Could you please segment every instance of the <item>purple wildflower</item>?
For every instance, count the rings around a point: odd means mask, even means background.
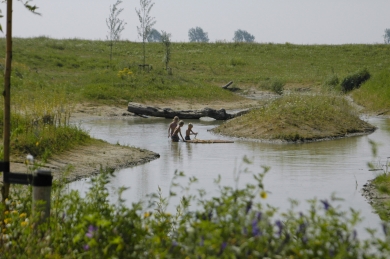
[[[90,249],[90,248],[88,244],[87,244],[83,246],[83,249],[86,251]]]
[[[253,236],[258,236],[262,234],[258,226],[258,220],[256,219],[255,218],[252,222],[251,227],[252,225],[252,232]]]
[[[275,224],[278,228],[278,232],[279,238],[281,236],[283,228],[283,223],[279,220],[278,219],[275,223]]]
[[[324,205],[324,209],[327,210],[331,207],[329,206],[331,206],[327,200],[320,200],[323,205]]]
[[[297,234],[304,234],[306,232],[307,224],[308,223],[301,223],[299,226],[298,231],[297,229]]]
[[[88,230],[88,232],[86,234],[87,237],[92,238],[94,234],[98,229],[98,228],[92,225],[89,225]]]
[[[171,246],[169,250],[169,252],[172,252],[175,247],[179,245],[178,244],[176,241],[173,241]]]
[[[227,247],[227,243],[225,242],[224,241],[221,245],[220,250],[218,254],[219,255],[221,255],[226,248]]]
[[[356,240],[357,236],[357,232],[354,228],[353,233],[353,240]]]
[[[257,212],[256,215],[257,220],[260,221],[262,217],[262,212]]]

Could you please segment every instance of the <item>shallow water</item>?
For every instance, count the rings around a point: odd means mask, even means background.
[[[360,230],[366,227],[377,228],[380,224],[380,218],[373,213],[371,207],[361,194],[361,188],[369,179],[373,179],[378,172],[368,171],[367,162],[380,160],[384,163],[390,155],[390,146],[385,144],[390,143],[390,119],[374,117],[367,120],[379,129],[370,135],[320,142],[296,144],[284,144],[264,143],[234,139],[234,143],[205,144],[173,143],[167,138],[167,130],[170,120],[159,118],[150,118],[94,120],[81,123],[81,127],[88,130],[93,137],[103,139],[111,143],[134,146],[154,151],[160,154],[160,159],[136,167],[118,170],[110,186],[115,189],[122,186],[131,187],[123,195],[129,205],[133,202],[145,199],[146,195],[157,191],[158,185],[167,195],[175,170],[183,171],[188,176],[196,176],[200,181],[194,188],[202,188],[214,194],[216,187],[213,180],[221,175],[223,185],[235,185],[233,173],[245,169],[254,172],[262,172],[261,166],[267,166],[271,167],[264,180],[265,188],[269,193],[266,202],[285,211],[290,207],[289,199],[296,199],[302,204],[299,209],[307,208],[306,200],[314,198],[329,200],[332,193],[345,200],[339,204],[344,211],[351,207],[361,212],[364,222],[359,226]],[[216,135],[207,131],[222,122],[218,121],[185,120],[194,124],[194,131],[199,132],[198,139],[232,139]],[[88,187],[88,180],[70,183],[70,188],[85,191]],[[378,146],[378,158],[373,159],[369,139],[382,144]],[[242,174],[240,180],[240,186],[254,181],[251,174]],[[249,165],[242,162],[244,155],[254,162]],[[365,236],[364,231],[359,231],[360,235]],[[188,180],[182,180],[181,184],[185,184]],[[114,193],[112,199],[117,199]],[[184,135],[185,125],[182,131]]]

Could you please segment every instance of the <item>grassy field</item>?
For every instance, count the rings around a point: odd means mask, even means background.
[[[139,66],[143,60],[141,43],[122,41],[115,43],[113,61],[109,61],[109,44],[104,41],[91,41],[75,39],[57,40],[44,37],[22,39],[18,38],[13,39],[13,60],[11,100],[13,114],[21,115],[25,126],[13,127],[14,137],[17,132],[31,132],[31,136],[18,139],[20,145],[29,147],[19,151],[37,150],[33,146],[40,138],[39,134],[29,129],[34,127],[46,117],[52,118],[56,126],[67,125],[67,119],[76,103],[82,102],[126,106],[129,101],[144,103],[178,101],[204,104],[216,101],[233,103],[242,102],[243,98],[220,87],[230,81],[234,81],[233,87],[241,89],[257,88],[266,89],[275,82],[289,90],[314,89],[322,95],[330,91],[339,94],[337,85],[326,85],[330,78],[340,81],[348,75],[360,69],[366,68],[372,77],[359,89],[352,92],[353,97],[361,104],[373,111],[385,113],[389,109],[390,88],[388,88],[390,61],[387,57],[390,50],[390,45],[314,45],[223,43],[172,43],[170,68],[172,73],[168,73],[163,62],[164,48],[161,43],[147,43],[146,60],[151,71],[146,71]],[[272,136],[291,139],[300,139],[303,135],[289,124],[291,131]],[[307,120],[312,119],[311,125],[318,124],[314,117],[304,115],[292,123],[303,126],[308,124]],[[336,135],[355,131],[353,127],[336,129]],[[0,56],[5,56],[5,38],[0,40]],[[325,136],[327,131],[322,135],[307,135],[309,139]],[[278,115],[274,115],[274,125],[280,124]],[[50,153],[42,145],[39,154],[43,152]],[[21,139],[28,139],[28,145],[20,143]],[[306,107],[296,107],[296,111],[304,111]],[[316,109],[328,109],[327,105],[322,107],[317,105]],[[290,117],[287,109],[283,111],[285,117]],[[323,111],[314,111],[317,115]],[[315,128],[306,127],[309,131]],[[306,121],[298,121],[304,117]]]
[[[16,94],[27,95],[38,89],[48,89],[65,93],[75,101],[90,101],[125,104],[129,101],[139,102],[170,99],[195,100],[202,102],[217,100],[236,101],[238,97],[217,87],[234,80],[234,86],[242,88],[247,86],[260,87],[271,80],[282,80],[287,86],[320,86],[330,76],[336,75],[341,79],[350,73],[362,68],[367,68],[374,78],[390,66],[390,61],[387,57],[390,50],[390,45],[308,45],[272,44],[214,43],[207,44],[195,43],[172,43],[172,59],[169,65],[172,70],[172,75],[168,75],[164,68],[163,58],[164,50],[161,43],[147,43],[146,61],[153,69],[149,72],[140,71],[138,64],[142,64],[142,43],[119,41],[114,48],[114,58],[110,64],[108,43],[104,41],[90,41],[73,39],[65,40],[56,40],[43,37],[24,39],[14,39],[13,44],[14,48],[13,90]],[[5,56],[5,40],[0,39],[0,56]],[[117,74],[127,67],[133,74],[118,75]]]
[[[158,43],[147,44],[147,63],[153,68],[148,72],[138,68],[143,59],[141,43],[119,42],[115,47],[114,58],[110,64],[108,42],[71,39],[57,40],[41,37],[29,39],[14,39],[12,83],[12,115],[11,144],[13,153],[30,154],[45,159],[52,154],[91,141],[87,133],[69,124],[69,117],[75,104],[79,102],[125,106],[129,102],[157,102],[173,100],[203,103],[215,101],[231,102],[242,101],[242,97],[219,87],[234,80],[234,87],[244,89],[251,87],[260,89],[280,81],[291,92],[236,120],[232,120],[222,125],[252,137],[261,132],[260,128],[268,130],[269,138],[281,138],[294,141],[308,138],[312,139],[365,131],[371,126],[358,119],[358,114],[343,97],[337,84],[325,85],[329,78],[341,80],[346,76],[365,67],[370,73],[372,78],[351,94],[358,102],[373,111],[385,113],[389,103],[389,75],[390,61],[387,57],[390,50],[390,45],[315,45],[214,43],[210,44],[188,43],[172,43],[171,75],[164,70],[162,45]],[[39,213],[31,213],[31,188],[20,188],[13,190],[11,198],[0,204],[0,254],[5,258],[81,258],[181,258],[185,257],[296,258],[388,258],[389,252],[390,225],[383,223],[383,235],[372,233],[369,240],[359,240],[355,226],[361,219],[356,210],[340,211],[333,196],[325,200],[309,200],[308,212],[298,210],[297,201],[291,201],[291,209],[277,217],[277,209],[258,200],[268,198],[262,180],[269,168],[263,167],[264,172],[254,173],[254,181],[243,188],[215,185],[220,193],[208,199],[204,190],[199,190],[199,194],[182,196],[173,216],[167,210],[171,198],[198,180],[190,176],[188,185],[181,186],[178,178],[184,176],[183,172],[176,171],[167,198],[162,195],[161,189],[150,196],[150,204],[133,203],[131,208],[126,207],[122,195],[123,189],[118,189],[118,202],[109,199],[112,190],[108,187],[111,171],[102,172],[96,178],[92,178],[89,192],[82,198],[78,192],[68,190],[64,182],[55,182],[52,192],[52,211],[49,220],[38,226]],[[0,39],[0,56],[5,57],[5,39]],[[304,89],[310,93],[297,95],[295,90]],[[388,177],[381,188],[388,191]]]

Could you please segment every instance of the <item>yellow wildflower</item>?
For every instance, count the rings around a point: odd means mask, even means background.
[[[20,223],[22,227],[24,227],[28,225],[28,222],[26,221],[24,221]]]
[[[144,214],[144,218],[148,218],[150,215],[150,213],[149,212],[145,212]]]
[[[7,215],[9,214],[9,211],[5,211],[4,214]]]
[[[18,216],[21,218],[24,218],[28,215],[26,213],[22,213]]]
[[[7,224],[11,223],[12,221],[12,219],[10,218],[6,218],[5,220],[4,218],[4,223]]]
[[[261,198],[266,199],[267,197],[267,193],[265,191],[261,191],[260,196]]]

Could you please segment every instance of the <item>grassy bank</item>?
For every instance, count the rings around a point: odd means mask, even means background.
[[[258,109],[253,110],[249,113],[228,121],[213,130],[214,132],[235,137],[242,137],[256,139],[262,139],[273,140],[280,139],[288,141],[308,141],[322,139],[328,139],[347,136],[346,134],[372,132],[375,128],[366,122],[361,120],[353,107],[343,97],[332,95],[299,95],[295,94],[281,97]]]
[[[370,80],[363,84],[361,88],[356,90],[352,94],[354,100],[365,107],[366,111],[373,112],[377,114],[390,114],[390,69],[384,69],[377,74]]]

